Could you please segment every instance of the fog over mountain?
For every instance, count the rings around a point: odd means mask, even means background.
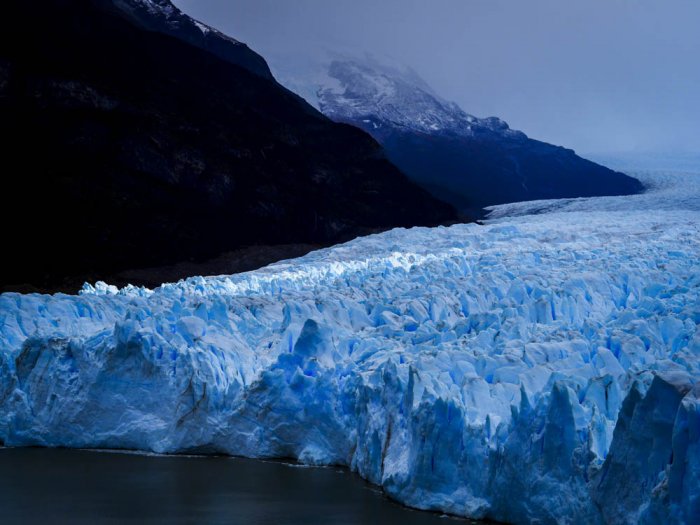
[[[700,15],[700,3],[693,0],[592,0],[587,2],[482,0],[442,0],[431,2],[419,0],[297,0],[290,2],[275,0],[175,0],[187,13],[243,40],[267,59],[275,73],[283,68],[303,68],[320,51],[333,50],[359,54],[369,52],[410,65],[445,98],[459,103],[465,110],[479,117],[498,116],[535,138],[587,152],[662,152],[697,151],[700,125],[700,68],[695,67],[700,49],[700,33],[696,28]]]

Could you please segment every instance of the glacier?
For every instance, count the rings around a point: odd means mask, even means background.
[[[0,439],[4,445],[128,449],[164,453],[220,453],[258,458],[292,458],[309,465],[344,465],[381,488],[393,499],[417,508],[514,523],[700,523],[700,174],[641,173],[648,190],[644,195],[524,203],[494,207],[486,224],[392,230],[234,276],[195,277],[153,289],[87,284],[80,295],[0,295]]]

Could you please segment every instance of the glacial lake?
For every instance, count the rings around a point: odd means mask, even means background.
[[[388,499],[378,490],[346,470],[334,468],[310,468],[292,464],[223,457],[151,456],[112,452],[30,448],[22,449],[2,448],[0,452],[0,521],[3,525],[60,524],[110,524],[125,523],[176,525],[180,524],[331,525],[378,524],[425,525],[472,524],[476,522],[408,509]]]

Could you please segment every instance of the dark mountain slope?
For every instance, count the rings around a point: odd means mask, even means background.
[[[5,268],[1,284],[6,290],[11,283],[29,283],[43,289],[58,289],[65,280],[106,278],[122,270],[210,258],[245,245],[299,243],[328,244],[369,232],[398,226],[433,225],[454,219],[454,211],[409,182],[384,156],[380,148],[369,136],[354,127],[333,123],[277,83],[170,36],[143,29],[115,12],[110,1],[51,0],[40,2],[10,2],[0,23],[0,128],[6,138],[0,147],[4,167],[2,171]]]
[[[477,209],[491,205],[532,200],[633,194],[644,189],[638,180],[580,157],[572,150],[528,138],[495,137],[490,134],[468,137],[428,134],[400,129],[391,129],[381,135],[354,121],[360,127],[373,134],[385,148],[389,159],[413,179],[436,196],[449,202],[465,212],[477,214]]]

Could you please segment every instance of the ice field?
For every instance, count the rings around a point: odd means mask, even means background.
[[[87,285],[80,296],[0,295],[0,439],[8,446],[33,445],[133,449],[163,453],[223,453],[253,457],[284,457],[315,465],[344,464],[408,506],[516,523],[700,523],[700,174],[651,172],[637,174],[650,189],[644,195],[522,203],[495,207],[487,224],[391,230],[240,275],[190,279],[151,290]]]

